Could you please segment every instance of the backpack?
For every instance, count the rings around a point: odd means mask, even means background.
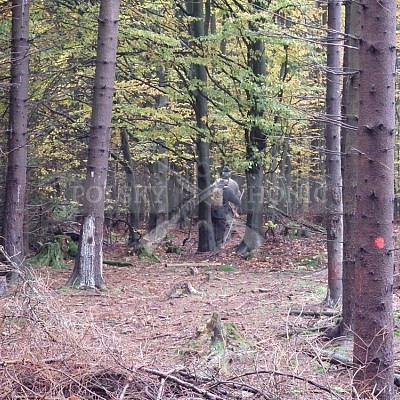
[[[210,204],[211,202],[211,207],[215,208],[218,207],[222,207],[223,205],[223,188],[221,187],[214,187],[212,193],[211,192],[211,197]]]

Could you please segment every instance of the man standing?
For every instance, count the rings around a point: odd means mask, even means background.
[[[216,249],[220,249],[226,238],[227,217],[229,213],[229,204],[232,203],[236,206],[239,207],[241,203],[240,199],[228,185],[228,179],[220,178],[214,184],[214,188],[211,197],[211,215],[214,231]]]
[[[238,212],[238,208],[236,206],[233,202],[229,202],[228,205],[226,220],[226,224],[224,240],[225,241],[229,240],[232,229],[233,219],[239,216]],[[231,178],[232,171],[228,166],[224,166],[221,172],[221,178],[227,181],[228,188],[232,191],[235,196],[241,199],[241,192],[238,184],[235,180]]]

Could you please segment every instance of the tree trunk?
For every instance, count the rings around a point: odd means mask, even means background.
[[[75,266],[67,285],[78,285],[82,288],[103,288],[105,284],[102,275],[102,255],[105,194],[108,164],[111,120],[112,116],[113,98],[115,77],[119,8],[120,0],[102,0],[100,6],[98,32],[97,52],[91,122],[88,150],[89,151],[85,184],[85,195],[83,201],[83,221]]]
[[[321,205],[325,191],[323,193],[323,188],[324,186],[322,182],[324,180],[323,173],[324,167],[320,168],[324,163],[321,159],[321,148],[322,146],[320,138],[312,138],[310,146],[311,150],[315,155],[311,162],[309,176],[308,211],[309,215],[314,219],[316,219],[320,216],[325,213]],[[316,129],[313,125],[309,128],[312,130]]]
[[[257,37],[248,37],[247,62],[253,74],[254,85],[257,89],[253,92],[248,91],[247,96],[250,106],[248,117],[250,127],[245,130],[246,152],[246,157],[250,167],[246,169],[247,187],[247,208],[246,229],[244,238],[238,246],[237,251],[243,253],[255,250],[259,247],[263,240],[261,233],[263,218],[264,194],[263,166],[266,144],[265,133],[257,122],[263,118],[265,112],[262,97],[264,93],[261,89],[266,73],[265,45],[258,35],[253,35]],[[262,7],[261,2],[255,1],[250,4],[256,14]],[[249,31],[255,33],[258,31],[258,24],[255,20],[254,22],[249,23]]]
[[[168,195],[169,213],[168,217],[171,219],[176,216],[179,212],[181,206],[184,201],[184,192],[186,188],[182,185],[181,180],[186,181],[187,177],[187,171],[183,169],[179,166],[171,162],[170,165],[170,171],[171,175],[168,181]],[[183,226],[185,221],[179,221]]]
[[[264,181],[262,163],[254,163],[253,166],[246,171],[247,189],[247,201],[246,226],[245,234],[240,244],[238,245],[237,252],[241,254],[255,250],[263,243],[263,237],[261,233],[263,210],[264,188]]]
[[[120,130],[121,143],[121,147],[123,156],[123,160],[122,164],[125,171],[128,189],[127,197],[128,213],[128,222],[132,228],[138,228],[140,224],[140,193],[137,187],[136,183],[136,179],[132,157],[131,152],[129,145],[128,133],[125,128]]]
[[[326,125],[325,129],[326,143],[326,171],[327,193],[327,246],[328,268],[328,288],[326,302],[331,305],[336,305],[342,299],[342,272],[343,250],[343,216],[342,189],[341,162],[340,132],[341,102],[341,45],[341,10],[342,2],[338,0],[329,0],[328,5],[328,39],[327,62],[328,71],[326,79],[327,83],[326,96]]]
[[[294,202],[295,200],[292,195],[292,170],[291,163],[289,138],[285,138],[283,145],[282,152],[282,158],[280,164],[280,169],[281,181],[280,190],[284,190],[285,194],[280,197],[279,209],[284,210],[286,214],[292,215],[294,208]]]
[[[208,114],[208,104],[205,90],[207,85],[207,75],[206,66],[196,63],[192,65],[193,74],[193,78],[201,82],[201,86],[197,85],[198,86],[194,92],[194,106],[196,119],[196,123],[198,130],[196,142],[197,162],[197,181],[198,191],[202,193],[209,188],[211,183],[210,170],[210,156],[209,141],[206,134],[208,129],[206,121]],[[211,207],[207,197],[200,199],[198,207],[198,223],[199,231],[198,252],[204,252],[213,251],[215,248],[214,234],[211,219]],[[190,30],[193,37],[198,38],[204,37],[205,33],[204,7],[203,0],[194,0],[190,2],[190,14],[195,19],[191,24]]]
[[[165,236],[165,222],[168,221],[168,186],[167,182],[168,174],[168,161],[167,157],[163,157],[148,165],[148,167],[150,174],[150,180],[149,201],[150,205],[149,214],[149,220],[148,227],[149,231],[153,231],[151,236],[155,241]],[[155,153],[163,153],[163,147],[157,145],[157,149]]]
[[[24,272],[24,220],[27,164],[27,139],[28,105],[29,54],[29,0],[13,0],[12,7],[11,67],[10,98],[8,140],[8,163],[4,210],[4,224],[3,231],[5,252],[19,268],[20,272]],[[18,271],[13,271],[7,278],[11,281],[18,280],[19,275]]]
[[[343,241],[343,285],[342,308],[342,318],[338,328],[337,336],[349,335],[352,331],[352,326],[354,302],[354,276],[355,254],[355,218],[358,159],[357,151],[358,147],[357,143],[358,139],[357,135],[359,96],[358,88],[359,82],[359,58],[358,54],[360,27],[360,16],[361,8],[359,4],[355,2],[346,2],[346,14],[345,29],[347,38],[344,53],[344,68],[348,75],[345,75],[343,93],[343,113],[345,117],[343,131],[344,152],[343,201],[344,214]]]
[[[164,140],[158,139],[156,146],[155,153],[157,156],[156,161],[149,163],[148,167],[150,172],[150,181],[149,200],[150,206],[148,227],[151,232],[152,229],[151,235],[156,241],[164,237],[166,233],[169,209],[168,198],[168,181],[169,161],[165,154]],[[165,86],[166,73],[164,67],[157,67],[156,72],[160,87]],[[156,97],[156,102],[155,107],[159,109],[168,105],[168,97],[162,94],[161,94]]]
[[[199,236],[198,251],[201,252],[213,251],[215,248],[214,232],[212,227],[211,216],[211,207],[207,197],[199,202],[198,209]],[[198,181],[197,179],[199,193],[202,193],[209,188],[211,184],[209,164],[209,144],[199,139],[196,144],[197,148],[198,160],[197,173]]]
[[[361,7],[360,59],[359,112],[357,159],[359,165],[357,191],[356,219],[355,223],[356,241],[354,328],[354,338],[353,361],[355,365],[353,398],[376,398],[382,400],[394,399],[393,313],[392,304],[394,254],[393,227],[394,175],[395,121],[396,6],[395,0],[377,2],[373,0],[362,0]]]
[[[119,199],[121,194],[119,180],[118,181],[119,171],[119,162],[110,163],[108,170],[108,176],[109,198],[108,203],[105,207],[110,211],[106,212],[106,217],[113,219],[120,219],[120,212],[121,208],[120,206]]]

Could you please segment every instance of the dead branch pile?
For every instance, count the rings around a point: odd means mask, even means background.
[[[111,399],[116,398],[129,380],[129,374],[118,365],[118,341],[110,330],[95,325],[93,318],[90,314],[72,314],[65,311],[59,300],[44,283],[36,279],[22,284],[12,292],[0,299],[1,316],[0,357],[0,399],[7,399]]]

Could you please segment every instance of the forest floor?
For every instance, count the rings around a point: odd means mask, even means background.
[[[103,274],[108,288],[103,292],[71,289],[64,286],[72,270],[72,262],[67,269],[54,269],[46,266],[35,270],[36,278],[0,300],[1,325],[0,399],[111,399],[115,400],[208,399],[248,399],[295,400],[351,399],[352,371],[343,363],[331,363],[330,358],[334,353],[343,361],[351,358],[352,344],[348,339],[322,340],[321,335],[325,328],[335,326],[340,310],[323,306],[327,285],[325,235],[314,233],[308,238],[281,236],[267,239],[256,255],[248,259],[233,252],[244,232],[240,223],[235,228],[231,239],[219,254],[198,254],[196,238],[187,241],[181,254],[166,253],[166,241],[154,247],[161,262],[157,263],[139,259],[136,255],[130,255],[127,247],[117,243],[105,247],[105,259],[129,262],[132,266],[105,266]],[[223,341],[211,345],[212,315],[216,320],[217,313],[221,319]],[[176,229],[168,233],[168,245],[181,246],[188,232]],[[394,292],[394,313],[400,314],[399,292]],[[315,315],[300,315],[301,311],[313,311]],[[395,347],[399,351],[399,338],[395,334]]]

